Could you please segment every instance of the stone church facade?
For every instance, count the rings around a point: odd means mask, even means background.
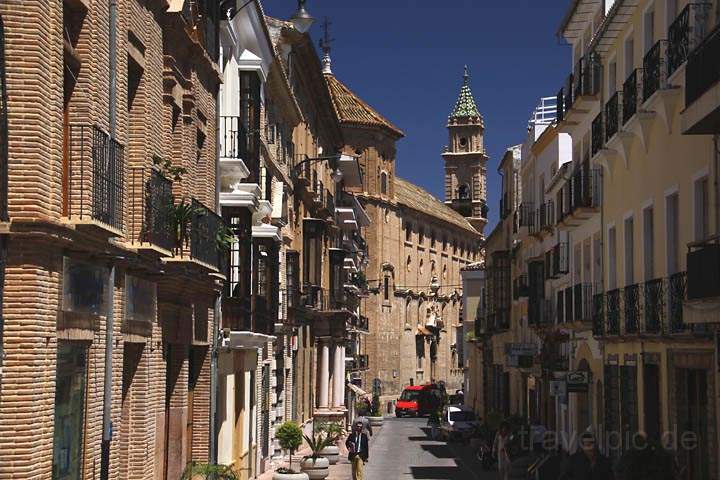
[[[369,264],[366,269],[370,293],[363,303],[361,313],[369,318],[369,336],[363,344],[369,367],[366,371],[355,373],[352,379],[368,392],[379,389],[383,408],[396,399],[405,386],[443,380],[449,392],[461,388],[463,379],[462,294],[460,269],[481,259],[482,231],[487,219],[485,185],[487,157],[483,145],[483,122],[471,94],[467,74],[457,103],[448,121],[450,141],[444,152],[447,190],[445,203],[422,188],[396,176],[396,142],[403,137],[403,132],[354,94],[331,73],[327,68],[326,78],[342,127],[345,144],[344,153],[358,156],[364,175],[362,191],[356,192],[369,216],[372,226],[363,232],[368,246]]]

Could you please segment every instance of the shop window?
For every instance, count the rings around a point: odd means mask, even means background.
[[[52,479],[80,480],[82,476],[82,458],[85,404],[87,377],[87,354],[88,348],[87,343],[62,341],[58,341],[55,398]]]
[[[107,311],[107,294],[109,285],[109,272],[108,268],[65,257],[63,261],[63,310],[73,312],[95,315],[104,315]]]

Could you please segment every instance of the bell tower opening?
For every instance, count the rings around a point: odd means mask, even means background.
[[[443,154],[445,166],[445,203],[462,215],[482,234],[488,214],[486,187],[486,164],[488,159],[484,144],[484,120],[477,107],[470,86],[470,76],[466,65],[463,80],[457,101],[448,119],[447,125],[449,138]]]

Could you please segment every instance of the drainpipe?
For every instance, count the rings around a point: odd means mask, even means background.
[[[8,136],[7,101],[8,101],[6,80],[4,73],[5,62],[4,47],[4,27],[2,16],[0,16],[0,91],[2,94],[0,114],[0,134],[2,137],[0,143],[0,221],[9,222],[8,205],[8,159],[9,155],[8,144]],[[4,353],[3,340],[4,325],[3,302],[5,279],[5,272],[8,244],[8,237],[4,234],[0,236],[0,398],[2,393],[2,381]]]
[[[218,379],[218,359],[219,321],[222,315],[221,302],[221,297],[219,294],[215,300],[212,331],[211,360],[210,415],[209,442],[209,463],[213,465],[217,463],[217,427],[218,417],[217,413]],[[222,83],[218,88],[218,93],[216,97],[215,112],[216,125],[215,132],[216,157],[215,168],[215,199],[216,212],[221,215],[221,208],[219,200],[220,184],[220,166],[219,162],[220,154],[220,148],[219,139],[220,127],[219,123],[221,110],[220,105],[222,88]],[[222,45],[220,45],[218,63],[224,75],[224,54]]]
[[[100,476],[101,480],[109,479],[110,449],[112,437],[112,421],[111,417],[112,395],[112,373],[113,367],[112,362],[113,348],[115,268],[114,263],[110,267],[108,295],[108,311],[106,319],[106,331],[104,377],[103,408],[103,428],[101,448],[101,467]],[[111,138],[116,138],[116,133],[117,61],[117,0],[110,0],[109,5],[109,126]]]

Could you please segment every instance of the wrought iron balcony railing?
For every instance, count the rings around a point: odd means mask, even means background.
[[[720,80],[720,66],[717,59],[720,58],[720,24],[718,24],[712,32],[689,54],[686,67],[686,72],[685,105],[689,106],[698,99],[714,85]]]
[[[554,205],[554,201],[550,200],[542,204],[538,209],[538,222],[541,229],[545,229],[552,228],[555,223],[554,216],[555,212]]]
[[[155,169],[142,167],[131,168],[130,189],[130,208],[128,217],[130,241],[134,244],[152,244],[169,251],[173,250],[175,246],[175,236],[173,230],[172,208],[174,199],[172,191],[172,182]]]
[[[566,117],[567,112],[572,108],[574,101],[574,77],[572,73],[568,75],[568,76],[565,82],[564,91],[564,112]]]
[[[596,55],[592,52],[582,57],[575,66],[574,75],[574,95],[576,99],[582,96],[592,96],[598,94],[601,82],[601,74],[600,63]]]
[[[223,297],[222,302],[222,324],[223,328],[228,328],[232,331],[253,331],[252,318],[252,310],[251,303],[249,298],[228,297]]]
[[[556,278],[556,277],[567,274],[569,270],[569,248],[567,242],[560,242],[554,246],[552,250],[552,276]]]
[[[626,286],[623,290],[623,303],[625,330],[625,334],[634,334],[639,332],[640,308],[641,304],[640,299],[640,289],[638,284]]]
[[[124,180],[124,147],[95,125],[71,125],[66,154],[67,158],[64,179],[65,186],[63,204],[64,214],[71,220],[76,219],[83,221],[96,221],[119,231],[123,231],[123,210],[125,189]]]
[[[562,122],[564,119],[564,101],[565,99],[564,88],[561,88],[557,94],[556,101],[556,118],[557,122]]]
[[[605,108],[605,141],[610,140],[618,132],[620,119],[620,93],[616,91],[608,101]]]
[[[668,278],[668,291],[667,295],[668,301],[668,326],[670,333],[681,332],[687,328],[683,321],[683,304],[686,297],[687,277],[686,272],[679,272],[672,275]]]
[[[604,336],[604,315],[605,297],[604,293],[597,293],[592,296],[592,330],[594,336]]]
[[[656,92],[665,86],[667,79],[667,64],[666,60],[667,52],[667,40],[660,40],[655,43],[645,55],[643,61],[643,102],[645,102]]]
[[[591,152],[593,156],[597,154],[604,146],[604,131],[603,127],[604,125],[602,112],[600,112],[595,118],[592,123],[591,130]]]
[[[193,198],[191,202],[192,212],[190,239],[190,254],[192,258],[219,269],[220,265],[221,249],[218,240],[218,234],[223,227],[224,223],[221,217],[215,213],[199,201]]]
[[[655,279],[644,282],[644,300],[643,304],[644,310],[644,324],[643,328],[645,333],[659,333],[661,332],[665,310],[665,298],[663,284],[663,279]]]
[[[535,218],[535,208],[533,203],[522,203],[520,206],[520,212],[519,225],[522,227],[530,227],[536,225]]]
[[[639,92],[642,91],[641,85],[642,77],[643,79],[642,69],[634,69],[625,81],[623,85],[622,106],[622,112],[623,126],[638,112]]]
[[[606,304],[607,314],[607,319],[606,331],[607,335],[619,335],[620,333],[621,305],[621,289],[616,289],[611,291],[607,292]]]
[[[699,3],[689,3],[680,13],[672,23],[668,30],[668,49],[667,53],[668,71],[668,76],[672,75],[687,59],[690,52],[693,49],[702,41],[705,33],[705,28],[712,6],[710,2],[703,2]]]
[[[219,121],[219,154],[220,158],[233,159],[241,159],[250,172],[249,177],[243,181],[249,183],[257,183],[260,179],[260,168],[257,132],[249,132],[247,128],[242,122],[240,116],[220,116]]]

